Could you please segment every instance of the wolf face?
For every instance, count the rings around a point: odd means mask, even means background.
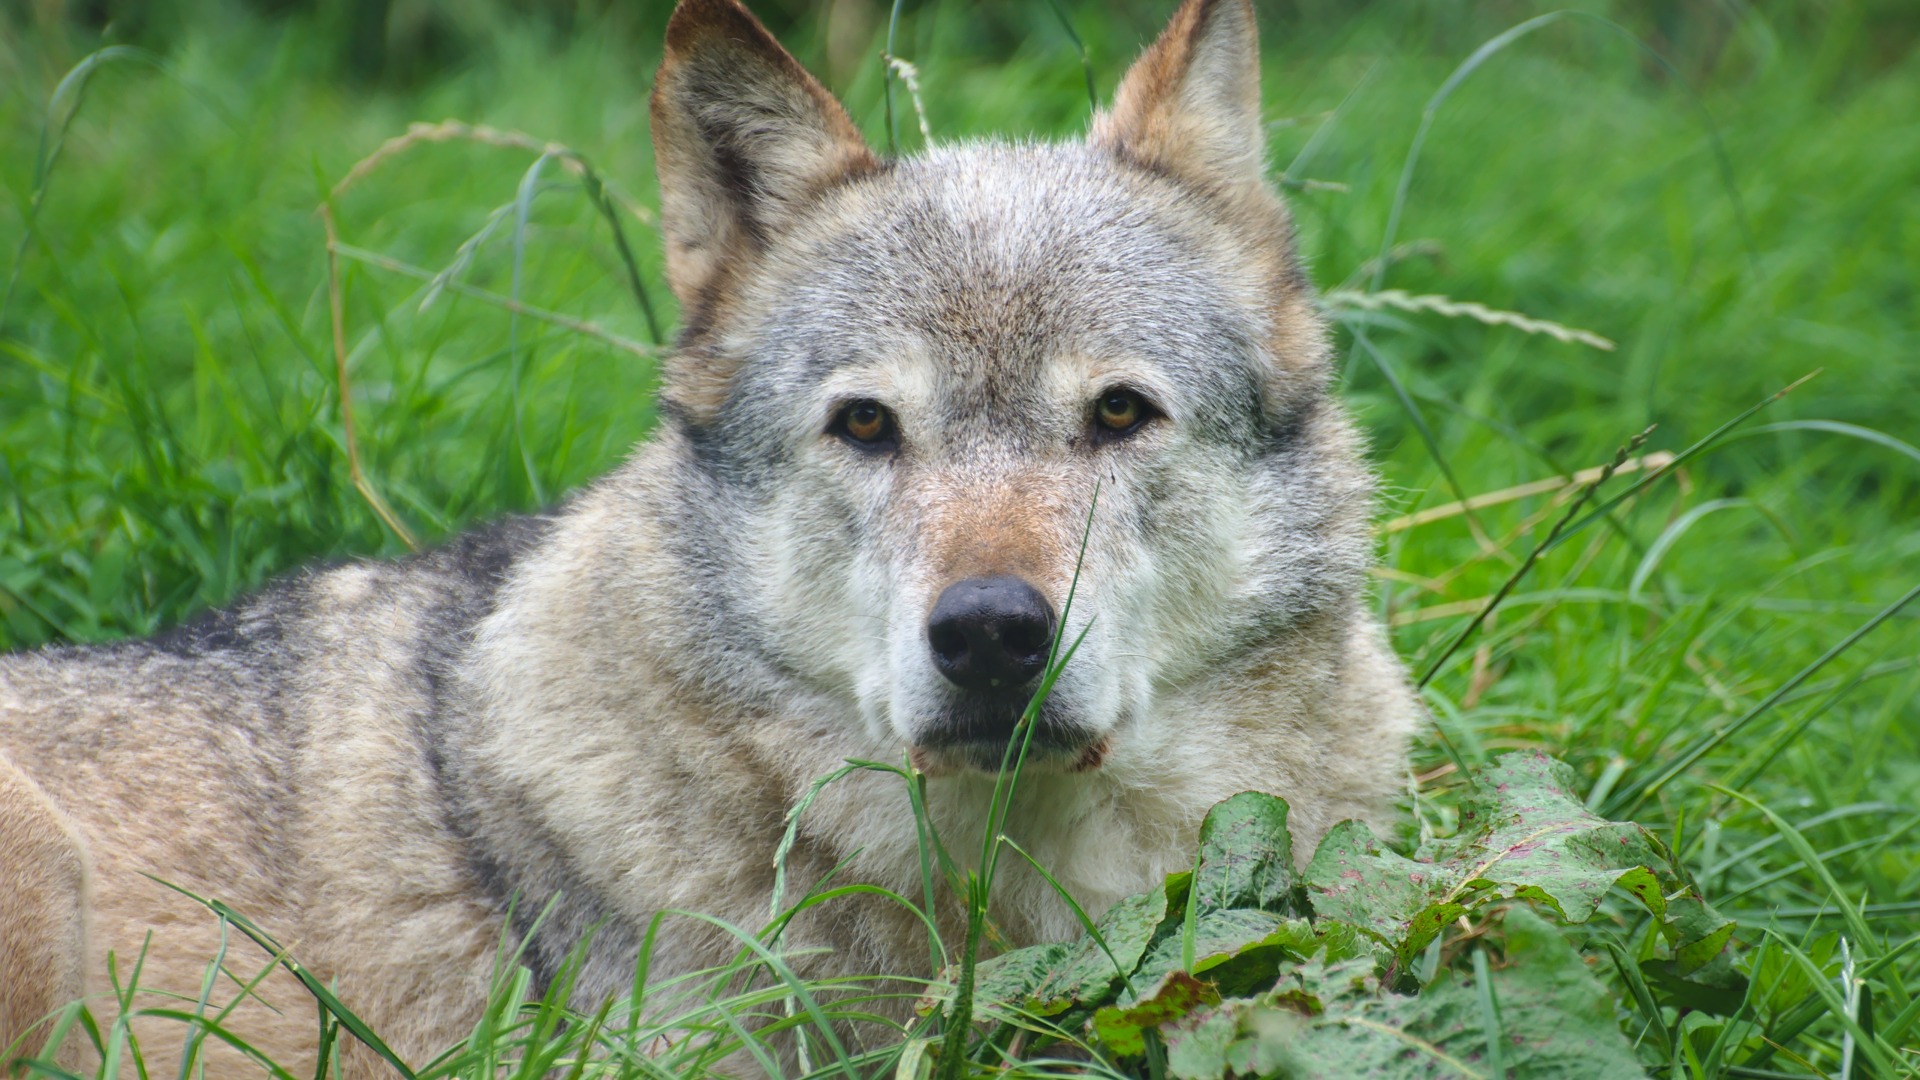
[[[965,144],[883,164],[863,145],[844,111],[733,0],[688,0],[676,12],[653,105],[671,278],[688,322],[664,395],[701,471],[704,510],[729,553],[705,588],[779,672],[843,702],[865,736],[906,744],[924,770],[995,769],[1055,641],[1082,644],[1051,693],[1033,737],[1041,766],[1083,772],[1163,741],[1166,696],[1354,597],[1365,565],[1369,484],[1345,421],[1328,399],[1324,333],[1294,257],[1288,216],[1264,181],[1253,12],[1246,0],[1191,0],[1133,70],[1086,142],[1058,145]]]

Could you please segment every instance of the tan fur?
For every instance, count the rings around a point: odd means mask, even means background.
[[[962,476],[934,476],[928,482],[930,526],[923,535],[936,594],[945,586],[970,577],[1005,575],[1021,577],[1039,585],[1043,592],[1062,596],[1072,576],[1076,537],[1059,527],[1070,518],[1059,497],[1059,486],[1044,474],[1017,476],[981,483]]]
[[[1208,186],[1260,186],[1265,163],[1256,150],[1264,143],[1258,130],[1258,51],[1251,0],[1190,0],[1179,9],[1164,32],[1131,69],[1117,90],[1112,109],[1095,120],[1094,140],[1146,165],[1176,171],[1188,180]]]
[[[248,731],[206,725],[260,706],[212,694],[175,697],[163,688],[175,681],[194,692],[181,667],[158,657],[106,664],[110,684],[147,690],[146,712],[120,713],[137,698],[96,698],[83,667],[55,659],[0,667],[0,734],[13,761],[47,788],[33,793],[18,771],[0,768],[0,861],[10,875],[0,890],[0,925],[12,928],[43,912],[85,923],[87,933],[77,954],[75,934],[38,938],[64,973],[84,970],[84,992],[103,1028],[117,1017],[110,969],[126,984],[139,965],[140,1007],[192,1010],[210,962],[222,952],[222,929],[203,905],[150,879],[149,874],[234,907],[265,929],[324,981],[340,980],[341,996],[411,1060],[424,1061],[462,1036],[482,995],[500,925],[498,914],[474,895],[459,851],[432,814],[424,777],[404,750],[404,717],[388,711],[406,696],[388,689],[392,641],[412,628],[369,609],[353,567],[335,572],[327,588],[345,609],[364,613],[331,633],[325,623],[312,628],[341,666],[312,672],[302,687],[311,743],[284,762],[272,762]],[[290,974],[278,969],[242,999],[236,987],[266,970],[272,957],[229,929],[224,954],[228,971],[212,987],[210,1015],[240,997],[227,1025],[294,1073],[311,1068],[317,1024],[311,996]],[[48,988],[0,951],[0,999],[7,1007],[3,1042],[77,995],[70,980]],[[177,1061],[186,1028],[175,1020],[145,1019],[132,1027],[150,1064]],[[211,1076],[254,1073],[238,1052],[210,1039],[205,1052]],[[256,802],[265,783],[300,789],[300,807],[286,820]],[[377,1072],[372,1055],[348,1038],[341,1047],[352,1076]],[[45,889],[22,883],[13,868],[36,866],[57,877]],[[260,759],[266,773],[237,777],[222,764],[233,757]],[[65,1044],[68,1059],[93,1060],[77,1034]]]
[[[37,785],[0,756],[0,870],[9,886],[0,897],[11,902],[0,905],[0,969],[12,990],[0,991],[0,1050],[26,1035],[31,1025],[82,993],[89,883],[85,844],[64,814],[48,801]],[[32,1053],[40,1047],[29,1044],[22,1049]]]

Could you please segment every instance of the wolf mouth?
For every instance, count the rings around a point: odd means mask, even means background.
[[[1006,695],[957,701],[924,726],[911,751],[915,767],[934,776],[968,769],[993,774],[1017,760],[1025,742],[1027,766],[1056,771],[1085,771],[1098,766],[1106,755],[1108,741],[1072,715],[1066,707],[1049,700],[1040,706],[1030,731],[1019,724],[1030,703],[1025,696]]]

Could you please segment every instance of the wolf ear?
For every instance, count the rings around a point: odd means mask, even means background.
[[[1261,182],[1265,168],[1264,135],[1260,114],[1259,50],[1252,0],[1185,0],[1157,41],[1133,65],[1118,88],[1113,106],[1094,120],[1092,142],[1147,167],[1167,170],[1190,182],[1209,188]]]
[[[664,58],[651,95],[651,123],[661,190],[661,218],[666,239],[668,281],[685,308],[694,308],[731,258],[749,255],[790,223],[815,193],[844,177],[877,167],[877,162],[842,106],[791,56],[738,0],[680,0],[667,26]]]

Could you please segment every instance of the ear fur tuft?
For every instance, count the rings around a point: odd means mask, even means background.
[[[843,107],[772,36],[738,0],[680,0],[667,26],[665,53],[651,97],[651,114],[670,284],[686,309],[698,309],[713,286],[723,281],[730,261],[749,258],[773,235],[788,227],[822,189],[878,164]]]
[[[1264,131],[1261,123],[1258,36],[1251,0],[1185,0],[1162,34],[1130,69],[1117,90],[1112,108],[1094,119],[1092,142],[1148,168],[1163,170],[1210,190],[1263,181],[1265,165]]]

